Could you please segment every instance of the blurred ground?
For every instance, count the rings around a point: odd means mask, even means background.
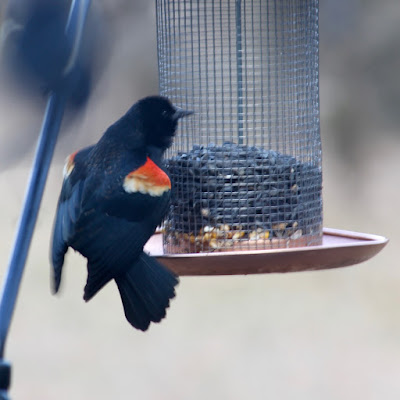
[[[104,1],[115,36],[111,59],[82,120],[69,124],[59,143],[47,186],[8,343],[6,357],[12,361],[14,375],[11,394],[13,399],[102,399],[117,398],[162,399],[321,399],[398,399],[400,395],[400,274],[397,251],[400,235],[398,228],[400,199],[399,172],[400,147],[399,128],[400,80],[399,76],[400,6],[399,0],[371,1],[326,0],[321,5],[321,127],[324,155],[324,190],[325,226],[380,234],[390,237],[391,242],[376,258],[359,266],[331,271],[243,277],[183,278],[166,320],[145,334],[133,330],[125,321],[115,285],[111,283],[87,305],[81,300],[86,276],[83,258],[69,253],[60,297],[51,295],[48,258],[50,233],[60,184],[63,159],[71,151],[91,142],[137,98],[157,91],[157,68],[153,2]],[[40,106],[33,107],[19,97],[13,100],[9,92],[0,91],[0,187],[0,270],[3,277],[22,201],[33,153],[30,143],[35,141],[42,114]]]

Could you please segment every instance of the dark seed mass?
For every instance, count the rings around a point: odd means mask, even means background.
[[[171,211],[165,228],[168,240],[183,236],[191,242],[202,241],[206,235],[208,247],[228,247],[226,239],[236,241],[280,238],[295,239],[307,235],[311,236],[320,235],[322,228],[322,176],[320,167],[307,163],[303,163],[291,156],[253,146],[245,146],[227,142],[220,146],[211,143],[207,146],[194,145],[190,151],[185,153],[181,152],[167,161],[169,174],[172,182]]]

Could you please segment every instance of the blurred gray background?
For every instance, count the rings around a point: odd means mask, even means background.
[[[329,271],[238,277],[183,278],[167,318],[144,334],[132,329],[124,318],[119,296],[113,282],[86,305],[81,297],[86,276],[84,258],[69,252],[60,296],[50,294],[49,240],[61,179],[63,162],[67,154],[98,139],[103,131],[140,97],[158,92],[155,14],[154,1],[104,0],[97,2],[102,8],[112,37],[106,66],[85,112],[76,120],[66,124],[58,144],[46,189],[8,342],[6,356],[13,364],[12,398],[17,399],[197,399],[246,399],[400,399],[400,271],[396,248],[399,244],[400,164],[400,2],[396,0],[322,0],[320,7],[320,84],[324,174],[324,226],[380,234],[390,238],[390,243],[377,257],[359,266]],[[11,90],[3,79],[0,84],[0,273],[3,278],[21,206],[43,112],[43,103],[31,100]]]

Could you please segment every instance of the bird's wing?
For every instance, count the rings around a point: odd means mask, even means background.
[[[54,286],[56,292],[59,288],[65,252],[69,245],[88,259],[88,277],[83,299],[88,300],[110,280],[130,267],[140,255],[144,245],[161,222],[168,208],[170,192],[170,182],[168,176],[149,159],[140,167],[125,171],[120,180],[118,172],[101,175],[89,174],[83,177],[81,172],[83,168],[79,168],[80,176],[74,175],[75,167],[64,182],[57,210],[53,236],[52,257],[54,272]],[[67,162],[66,175],[69,170]]]
[[[82,211],[82,196],[84,187],[86,172],[84,165],[84,161],[91,148],[86,148],[78,153],[74,153],[68,157],[64,169],[64,179],[57,207],[53,230],[51,253],[51,262],[53,267],[54,283],[54,291],[57,292],[60,285],[64,257],[70,243],[71,238],[74,236],[76,223],[79,219]]]
[[[156,227],[160,225],[168,209],[170,194],[170,181],[166,173],[162,170],[148,158],[141,166],[132,170],[128,167],[122,174],[122,178],[116,173],[111,173],[102,180],[97,179],[94,183],[86,182],[89,188],[99,187],[95,189],[84,190],[83,208],[79,220],[75,225],[75,233],[70,245],[88,258],[88,278],[83,299],[88,300],[110,280],[131,267],[141,253],[144,245],[153,233]]]
[[[111,183],[106,180],[99,192],[99,198],[93,197],[93,199],[99,206],[104,213],[133,222],[139,222],[152,217],[157,209],[165,202],[165,195],[169,196],[171,188],[171,183],[167,174],[147,156],[141,166],[128,169],[122,176],[120,180]],[[117,174],[111,174],[112,176]]]
[[[142,252],[144,245],[153,233],[155,226],[147,220],[140,222],[133,222],[120,218],[107,215],[94,209],[89,212],[82,214],[81,218],[76,225],[74,235],[70,244],[74,249],[78,251],[88,259],[87,264],[88,274],[87,283],[85,287],[84,298],[87,301],[97,293],[106,283],[131,267]]]

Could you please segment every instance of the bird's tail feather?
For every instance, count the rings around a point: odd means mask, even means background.
[[[155,259],[144,253],[142,253],[137,262],[127,271],[121,275],[115,278],[121,297],[126,317],[130,324],[136,328],[145,331],[151,322],[158,322],[165,317],[169,302],[175,295],[175,287],[179,281],[176,275],[161,264]]]

